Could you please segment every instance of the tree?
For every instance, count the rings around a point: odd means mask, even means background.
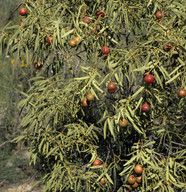
[[[66,1],[54,0],[50,1],[26,0],[16,8],[27,8],[27,15],[17,17],[24,22],[20,25],[18,20],[16,25],[9,24],[5,26],[0,39],[4,49],[6,46],[6,54],[13,54],[16,58],[16,64],[24,56],[27,64],[39,72],[30,79],[31,86],[27,93],[23,93],[25,98],[20,101],[18,107],[24,115],[20,127],[23,131],[21,135],[15,139],[18,143],[21,140],[25,141],[31,153],[31,163],[35,165],[39,163],[42,167],[44,191],[126,191],[130,190],[145,191],[183,191],[185,186],[184,170],[185,150],[185,131],[184,126],[185,112],[184,108],[185,100],[185,16],[185,3],[181,0],[173,0],[169,1],[161,0],[121,1],[117,0],[93,1],[86,0],[82,1]],[[133,170],[137,164],[142,165],[142,182],[138,179],[136,183],[130,185],[127,180],[132,174],[134,181],[141,175]],[[93,166],[93,162],[97,159],[101,160],[101,165]],[[95,98],[89,102],[87,96],[90,92]],[[125,126],[118,125],[121,119],[125,119]],[[178,96],[179,89],[183,89],[182,97]],[[158,11],[162,13],[161,17],[155,16]],[[110,82],[117,87],[107,87]],[[104,177],[105,182],[98,182]]]

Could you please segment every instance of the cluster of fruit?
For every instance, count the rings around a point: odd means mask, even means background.
[[[69,41],[69,45],[72,47],[75,47],[80,41],[81,40],[80,37],[76,36],[75,38]],[[106,59],[110,50],[107,46],[103,46],[101,49],[101,53],[103,54],[103,58]],[[27,10],[25,8],[21,8],[19,11],[19,14],[22,16],[26,16],[27,14]],[[53,43],[54,38],[52,37],[54,36],[49,36],[48,38],[47,36],[47,40],[46,38],[48,44],[51,45],[49,44]],[[85,23],[89,24],[90,22],[90,21],[89,17],[85,17],[81,20]],[[103,12],[99,11],[97,13],[97,18],[102,17],[104,17],[105,14]],[[21,26],[23,23],[22,19],[19,24]],[[37,67],[37,63],[35,66],[36,69],[38,69],[41,67]],[[39,66],[41,66],[40,64]]]
[[[77,44],[78,43],[80,42],[80,38],[77,36],[75,38],[69,41],[69,45],[72,47],[75,47]]]
[[[98,159],[97,159],[93,162],[93,166],[97,166],[101,165],[101,161]],[[106,185],[106,178],[104,177],[102,177],[99,182],[104,185],[105,183]]]
[[[89,103],[90,102],[94,99],[94,95],[92,93],[88,93],[84,99],[83,98],[82,105],[83,107],[87,107]]]
[[[110,51],[109,47],[105,45],[101,48],[101,52],[103,56],[104,59],[107,58],[108,54]],[[113,93],[115,92],[117,88],[115,83],[114,82],[110,82],[109,84],[108,82],[108,91],[109,93]],[[72,47],[75,47],[80,41],[81,40],[80,37],[76,36],[75,38],[69,41],[69,45]],[[88,101],[92,101],[94,97],[92,94],[88,94],[86,98],[83,100],[82,105],[84,106],[88,106]],[[148,73],[145,77],[145,82],[149,84],[152,84],[154,81],[155,80],[153,75],[149,74]],[[151,109],[150,105],[146,102],[142,105],[141,110],[144,112],[148,113]],[[169,52],[173,47],[174,46],[170,43],[168,43],[163,46],[164,51]],[[186,96],[186,91],[183,87],[182,89],[179,89],[177,93],[178,93],[179,97],[183,97],[182,98]],[[22,16],[26,16],[27,15],[27,11],[25,8],[21,8],[18,13]],[[159,19],[160,19],[165,16],[163,15],[165,14],[160,11],[159,10],[156,14],[156,18]],[[47,37],[47,42],[50,46],[51,43],[53,43],[54,38],[51,36],[49,37]],[[90,19],[89,17],[85,17],[81,20],[85,23],[89,24],[90,23]],[[103,12],[99,11],[97,13],[97,18],[102,17],[106,16],[105,15]],[[39,62],[35,64],[35,68],[38,69],[40,69],[42,65]],[[23,21],[22,21],[19,23],[20,27],[23,23]]]
[[[134,174],[129,176],[128,179],[129,180],[127,180],[130,185],[127,185],[126,188],[131,191],[131,190],[136,188],[141,184],[142,180],[143,166],[141,164],[137,164],[134,168]]]
[[[145,77],[145,82],[149,84],[152,84],[154,81],[155,80],[153,75],[149,74],[148,73]],[[141,110],[144,112],[149,112],[151,109],[150,105],[145,102],[142,106]],[[181,96],[182,98],[186,96],[186,91],[183,87],[181,90],[180,88],[177,92],[180,98]]]
[[[21,8],[20,10],[19,8],[19,14],[22,16],[26,16],[27,14],[27,10],[25,8]],[[23,23],[22,19],[19,24],[20,27]]]

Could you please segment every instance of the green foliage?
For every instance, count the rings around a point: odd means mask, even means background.
[[[185,99],[178,96],[177,90],[185,87],[185,19],[185,3],[181,0],[164,1],[166,0],[116,1],[111,0],[99,1],[32,1],[28,0],[17,7],[24,6],[28,11],[27,17],[18,17],[24,21],[22,26],[9,24],[4,27],[0,38],[2,51],[6,45],[6,54],[10,54],[16,57],[15,66],[22,60],[32,69],[36,63],[40,62],[42,66],[29,81],[30,88],[27,93],[22,92],[25,97],[18,106],[24,116],[20,124],[24,131],[15,141],[25,140],[32,154],[30,162],[36,165],[38,161],[43,167],[43,175],[44,191],[126,191],[127,178],[131,174],[136,163],[140,163],[145,167],[142,176],[142,184],[138,187],[137,191],[170,191],[183,190],[185,181],[184,174],[185,169],[184,162],[185,122],[184,124],[185,115],[184,111]],[[88,107],[82,107],[81,103],[88,93],[92,93],[95,97],[93,101],[88,102]],[[155,81],[152,85],[144,82],[144,74],[154,74]],[[107,86],[110,81],[116,82],[117,88],[116,93],[108,93]],[[106,59],[102,58],[100,50],[105,44],[111,49]],[[78,35],[81,39],[74,48],[69,45],[69,41]],[[117,124],[121,118],[126,118],[129,123],[126,128],[122,128]],[[145,102],[150,103],[151,111],[147,113],[142,112],[141,107]],[[102,161],[102,165],[97,167],[91,166],[96,157]],[[155,14],[159,9],[165,14],[162,19],[156,19]],[[92,22],[88,25],[81,20],[87,15]],[[99,180],[104,176],[107,180],[106,185],[100,185]],[[105,12],[105,16],[97,18],[97,11]],[[54,42],[47,43],[46,39],[50,36],[54,37]],[[172,45],[169,51],[162,47],[168,44]],[[122,169],[123,161],[127,161]],[[28,74],[29,78],[33,74]]]
[[[184,174],[186,167],[184,166],[185,160],[184,162],[185,156],[185,151],[183,150],[172,153],[171,156],[163,156],[155,151],[154,149],[156,144],[153,140],[152,142],[140,143],[135,144],[132,148],[133,148],[132,156],[131,159],[124,164],[124,170],[119,174],[122,176],[126,174],[127,174],[127,177],[132,174],[134,174],[133,170],[136,163],[137,162],[144,166],[143,167],[142,186],[142,191],[152,191],[152,189],[160,191],[176,191],[184,188],[185,184],[181,181],[185,174]],[[171,187],[174,186],[174,188]]]

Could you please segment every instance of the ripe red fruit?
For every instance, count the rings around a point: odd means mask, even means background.
[[[104,54],[107,54],[111,51],[110,50],[107,46],[104,46],[101,48],[101,52]]]
[[[97,13],[97,18],[100,17],[104,17],[105,14],[103,12],[99,11]]]
[[[160,11],[159,10],[156,14],[156,18],[159,19],[160,19],[165,15]]]
[[[72,47],[75,47],[76,45],[76,41],[73,39],[69,41],[69,45]]]
[[[128,183],[132,185],[133,184],[136,182],[136,177],[134,175],[130,175],[128,178]]]
[[[179,97],[184,98],[186,95],[186,91],[183,87],[181,90],[180,88],[177,92],[179,96]]]
[[[132,188],[137,188],[139,185],[136,181],[132,186]]]
[[[27,10],[25,8],[21,8],[19,11],[19,13],[22,17],[23,16],[27,15]]]
[[[142,174],[143,172],[143,166],[141,164],[137,164],[134,169],[135,173],[138,174]]]
[[[47,37],[47,43],[49,44],[53,43],[54,38],[51,36],[49,37]]]
[[[140,176],[138,177],[136,177],[136,179],[137,183],[141,183],[142,181],[142,177]]]
[[[97,159],[93,162],[93,166],[96,166],[101,165],[101,161],[98,159]]]
[[[143,104],[141,109],[142,109],[143,112],[149,112],[151,110],[150,105],[149,106],[146,102],[145,104]]]
[[[169,43],[165,45],[164,44],[163,49],[164,51],[169,52],[173,47],[174,46],[170,43]]]
[[[86,95],[86,97],[88,101],[92,101],[94,99],[94,95],[90,93]]]
[[[114,93],[116,90],[116,86],[114,82],[110,82],[108,85],[108,92],[110,93]]]
[[[101,179],[99,182],[104,185],[106,183],[106,179],[104,177],[102,178]]]
[[[120,119],[119,122],[120,127],[126,127],[128,123],[128,121],[127,120],[123,118],[124,119]]]
[[[85,97],[83,101],[82,100],[82,105],[83,107],[87,107],[88,106],[87,99]]]
[[[20,27],[23,23],[23,21],[20,21],[19,25]]]
[[[88,17],[84,17],[86,18],[83,18],[83,22],[89,24],[90,23],[90,19]]]
[[[147,84],[148,83],[149,84],[154,82],[154,76],[150,74],[149,74],[145,76],[145,80]]]

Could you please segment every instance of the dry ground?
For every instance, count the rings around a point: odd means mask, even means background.
[[[28,179],[24,181],[19,182],[21,183],[13,184],[9,184],[7,185],[2,183],[0,187],[0,192],[42,192],[42,187],[40,186],[36,186],[38,187],[32,188],[32,187],[36,181],[32,179]]]

